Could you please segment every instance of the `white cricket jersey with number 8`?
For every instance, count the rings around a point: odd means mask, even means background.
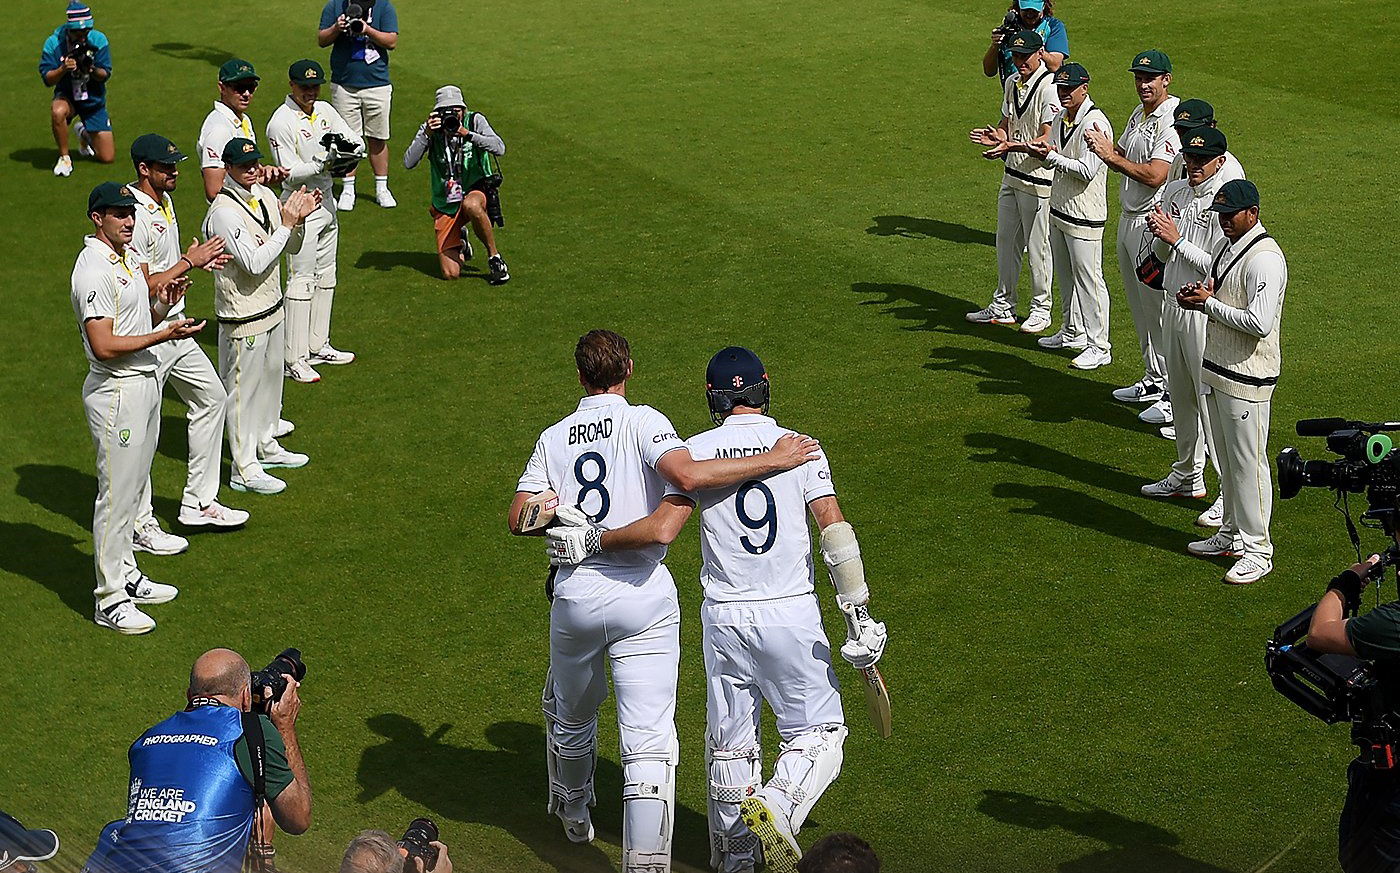
[[[623,396],[612,394],[584,396],[575,412],[542,432],[517,486],[519,491],[537,492],[552,488],[559,496],[561,505],[576,505],[589,515],[591,520],[605,529],[616,529],[649,515],[660,503],[667,485],[655,468],[661,457],[669,451],[686,448],[667,417],[651,407],[630,405]],[[604,552],[589,558],[578,566],[604,572],[608,576],[634,577],[647,574],[666,557],[666,546],[654,545],[642,549]],[[558,582],[562,582],[571,571],[561,567]]]
[[[700,577],[705,597],[715,601],[759,601],[808,594],[814,590],[814,568],[806,505],[813,500],[835,494],[828,460],[824,455],[795,469],[747,481],[731,487],[691,493],[701,512],[702,565]],[[721,426],[690,438],[686,444],[696,461],[750,456],[769,450],[781,436],[794,432],[780,426],[770,417],[756,414],[730,415]],[[682,493],[672,486],[667,493]]]

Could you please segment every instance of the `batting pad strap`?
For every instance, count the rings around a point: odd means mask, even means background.
[[[869,590],[865,580],[859,545],[852,526],[848,522],[842,521],[828,526],[821,531],[820,541],[822,554],[839,597],[857,606],[864,606],[869,600]]]
[[[750,854],[756,851],[759,843],[758,838],[750,831],[746,829],[743,833],[737,836],[715,833],[711,833],[712,846],[716,851],[727,854],[739,854],[743,855]]]

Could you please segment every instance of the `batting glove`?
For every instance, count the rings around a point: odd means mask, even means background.
[[[873,666],[881,659],[887,640],[886,627],[884,623],[874,621],[865,606],[858,606],[838,597],[838,603],[846,618],[848,638],[841,648],[841,656],[854,668],[862,670]]]
[[[575,565],[602,551],[601,540],[603,529],[592,523],[586,514],[574,506],[560,506],[556,511],[555,524],[545,531],[546,553],[553,567]]]

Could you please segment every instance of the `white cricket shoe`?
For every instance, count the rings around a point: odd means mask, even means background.
[[[1238,585],[1249,584],[1259,580],[1272,571],[1273,567],[1270,561],[1254,556],[1245,556],[1235,563],[1225,575],[1223,581],[1229,584]]]
[[[279,418],[274,428],[273,435],[273,439],[279,439],[292,433],[295,429],[295,425],[291,422],[287,420]]]
[[[1242,554],[1243,546],[1242,541],[1231,534],[1224,532],[1219,532],[1204,540],[1190,542],[1187,546],[1188,553],[1200,557],[1235,556]]]
[[[343,188],[336,202],[337,211],[350,212],[355,208],[356,200],[355,190],[352,184],[347,184]]]
[[[1206,528],[1219,528],[1223,523],[1223,495],[1217,497],[1210,507],[1199,515],[1195,521],[1195,525]]]
[[[355,353],[336,349],[328,343],[317,350],[312,352],[309,360],[312,365],[343,365],[351,363],[355,360]]]
[[[1047,329],[1051,323],[1050,317],[1046,314],[1032,312],[1026,319],[1019,328],[1020,332],[1030,334],[1039,333]]]
[[[1144,410],[1138,416],[1139,420],[1149,424],[1159,425],[1172,424],[1173,420],[1171,403],[1167,396],[1163,395],[1160,399]]]
[[[1137,403],[1143,403],[1154,402],[1161,398],[1163,390],[1160,386],[1143,380],[1139,380],[1131,385],[1113,390],[1112,394],[1113,398],[1122,402]]]
[[[376,201],[379,206],[383,208],[394,208],[398,205],[396,200],[388,188],[386,187],[376,191]]]
[[[979,310],[965,314],[965,319],[971,323],[994,324],[1005,324],[1009,325],[1016,324],[1017,319],[1013,313],[1000,313],[989,306]]]
[[[272,495],[280,493],[287,488],[285,481],[266,473],[262,472],[245,480],[235,473],[231,474],[229,485],[233,490],[241,492],[249,492]]]
[[[142,573],[137,581],[127,583],[125,590],[133,603],[145,605],[151,605],[169,602],[177,597],[179,592],[175,586],[156,582]]]
[[[237,527],[246,523],[250,516],[247,511],[225,507],[216,500],[203,508],[182,503],[178,518],[179,523],[187,527],[211,526],[216,527]]]
[[[775,804],[769,803],[764,794],[766,787],[740,801],[740,812],[744,823],[759,840],[767,870],[777,873],[796,873],[802,852],[792,833],[790,823]]]
[[[1084,350],[1088,347],[1087,337],[1068,334],[1063,327],[1050,335],[1038,338],[1037,343],[1040,347],[1048,349],[1059,349]]]
[[[1173,497],[1202,498],[1206,496],[1206,490],[1203,478],[1197,478],[1189,483],[1174,472],[1163,479],[1143,486],[1140,490],[1143,496],[1155,498],[1169,498]]]
[[[1176,430],[1174,426],[1170,425],[1164,425],[1157,430],[1160,437],[1166,440],[1173,441],[1176,439]]]
[[[71,156],[65,155],[59,157],[53,169],[53,175],[60,177],[66,177],[71,175],[73,171],[73,165]]]
[[[306,359],[300,359],[284,365],[284,376],[297,382],[307,384],[313,384],[319,382],[321,378],[319,374]]]
[[[557,813],[563,823],[566,837],[573,843],[591,843],[595,836],[595,830],[591,820],[591,816],[585,806],[584,813],[585,818],[581,820],[574,820],[565,817],[562,812]]]
[[[276,450],[258,458],[259,464],[264,468],[283,468],[292,469],[306,466],[309,462],[309,456],[302,453],[293,452],[279,446]]]
[[[1111,353],[1097,348],[1086,348],[1077,356],[1071,360],[1070,366],[1081,370],[1091,370],[1108,365],[1112,363]]]
[[[94,615],[94,623],[100,627],[104,627],[126,635],[140,635],[155,629],[156,621],[143,612],[130,600],[123,600],[104,608],[95,606]]]
[[[188,549],[190,543],[184,537],[164,531],[155,518],[150,518],[144,524],[140,524],[133,530],[133,549],[156,555],[168,556],[182,553]]]

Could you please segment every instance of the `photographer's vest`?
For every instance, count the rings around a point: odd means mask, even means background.
[[[265,333],[283,321],[283,294],[280,281],[280,257],[261,273],[251,274],[231,258],[221,270],[213,271],[215,312],[219,323],[232,328],[231,338],[240,339]],[[265,244],[276,230],[280,219],[278,197],[264,186],[255,185],[251,192],[256,205],[251,205],[227,185],[209,206],[209,216],[217,210],[232,210],[241,222],[241,232],[249,235],[260,245]]]
[[[1107,166],[1103,164],[1090,182],[1068,172],[1055,172],[1050,197],[1050,222],[1068,236],[1081,239],[1102,239],[1108,212],[1107,195]],[[1070,123],[1063,111],[1051,126],[1051,143],[1064,158],[1079,161],[1091,153],[1084,136],[1085,130],[1096,124],[1111,137],[1112,127],[1105,114],[1086,97],[1075,120]]]
[[[234,746],[243,734],[242,713],[231,706],[201,706],[174,715],[147,731],[129,748],[130,778],[127,817],[105,827],[85,868],[86,873],[235,873],[241,868],[253,826],[255,804],[252,787],[237,766]]]
[[[1280,289],[1279,314],[1266,336],[1257,337],[1211,320],[1207,325],[1202,376],[1203,382],[1228,395],[1246,400],[1265,401],[1270,399],[1279,377],[1281,366],[1279,335],[1284,289]],[[1240,252],[1232,252],[1228,245],[1216,256],[1210,273],[1215,280],[1214,296],[1222,304],[1241,309],[1246,308],[1249,301],[1245,278],[1249,262],[1264,253],[1274,253],[1283,259],[1283,253],[1273,238],[1259,225],[1249,241],[1241,240]]]
[[[446,143],[446,135],[429,135],[430,178],[432,202],[435,209],[446,214],[455,214],[460,204],[446,202],[446,183],[450,168],[450,160]],[[484,148],[477,146],[463,136],[462,142],[460,183],[464,191],[470,191],[476,184],[499,174],[495,156]],[[464,115],[463,130],[471,131],[471,124],[478,113],[467,111]]]
[[[1043,64],[1022,88],[1019,74],[1006,81],[1003,110],[1008,120],[1008,135],[1011,141],[1019,143],[1030,142],[1039,137],[1043,118],[1047,104],[1058,106],[1057,92],[1053,84],[1053,74]],[[1004,185],[1045,198],[1049,197],[1053,180],[1053,172],[1037,158],[1021,152],[1012,152],[1005,156]]]

